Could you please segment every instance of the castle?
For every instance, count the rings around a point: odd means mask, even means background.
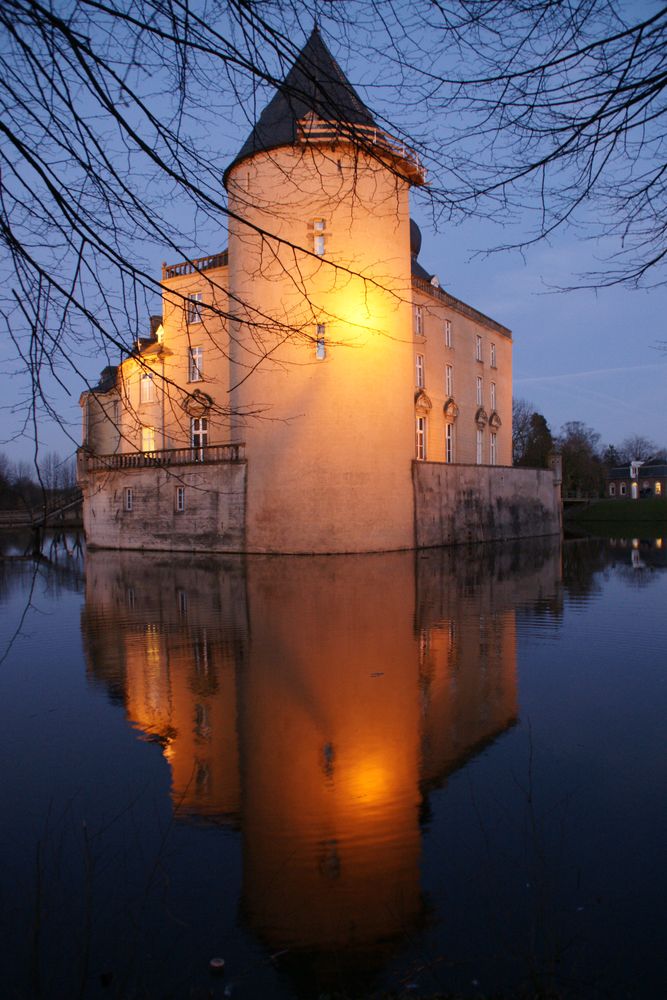
[[[559,486],[551,470],[511,470],[512,342],[510,330],[452,296],[418,261],[421,237],[409,214],[409,189],[426,181],[414,152],[379,128],[315,30],[223,177],[228,197],[228,248],[209,257],[162,266],[163,314],[152,318],[150,333],[118,367],[104,369],[98,386],[82,394],[83,445],[79,452],[79,477],[84,496],[84,523],[89,546],[107,548],[306,553],[381,551],[556,532],[560,524]]]

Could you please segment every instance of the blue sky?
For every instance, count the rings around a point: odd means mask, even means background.
[[[510,242],[527,238],[531,221],[526,215],[510,229],[479,218],[459,226],[446,226],[436,234],[428,227],[429,209],[421,196],[414,200],[413,213],[423,232],[422,265],[438,274],[443,288],[511,328],[514,336],[514,391],[544,414],[554,434],[568,420],[581,420],[599,433],[603,443],[618,443],[631,434],[640,434],[667,448],[665,393],[667,386],[667,358],[656,349],[659,341],[667,341],[667,287],[636,291],[624,287],[556,293],[554,287],[573,285],[580,273],[599,267],[599,258],[609,249],[586,239],[587,229],[565,230],[531,248],[525,257],[516,252],[474,255],[503,241]],[[33,450],[31,426],[23,426],[28,387],[7,341],[0,342],[0,367],[4,385],[0,408],[0,449],[13,458],[30,458]],[[40,420],[41,447],[71,455],[80,436],[79,392],[86,386],[73,373],[59,372],[63,385],[45,371],[45,386],[72,439],[53,421]],[[249,133],[248,114],[241,105],[231,110],[222,103],[219,130],[206,126],[205,140],[213,146],[211,164],[222,170]],[[82,342],[78,365],[92,383],[107,361]],[[198,255],[217,252],[226,245],[223,225],[195,246],[185,237],[189,252]],[[147,269],[158,277],[162,259],[178,260],[173,251],[143,246]],[[324,34],[334,54],[355,83],[369,73],[363,65],[350,66],[346,53]],[[172,219],[182,219],[185,230],[193,223],[183,200],[168,207]],[[382,100],[381,86],[361,91],[375,111]],[[258,97],[257,107],[261,109],[269,96],[266,92]],[[446,132],[446,122],[434,123],[434,130]],[[150,309],[160,311],[157,296]]]

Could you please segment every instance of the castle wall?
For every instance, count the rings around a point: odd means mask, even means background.
[[[244,551],[246,462],[241,461],[198,466],[188,466],[170,470],[152,467],[88,473],[84,483],[84,526],[88,547],[93,548],[236,552]],[[176,489],[184,487],[184,510],[177,510]],[[131,510],[127,509],[127,489],[132,489]]]
[[[532,537],[559,533],[561,529],[560,487],[556,475],[552,470],[420,462],[413,462],[413,475],[415,511],[415,544],[416,548]]]

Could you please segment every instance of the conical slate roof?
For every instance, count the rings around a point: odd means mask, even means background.
[[[324,43],[316,26],[276,94],[264,109],[250,135],[224,174],[225,183],[231,169],[237,164],[255,153],[292,145],[297,141],[297,122],[312,112],[321,120],[349,125],[376,126],[373,116],[361,100]]]

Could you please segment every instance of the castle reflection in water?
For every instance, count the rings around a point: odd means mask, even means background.
[[[243,844],[243,915],[256,934],[272,948],[326,950],[346,946],[368,951],[406,934],[426,917],[420,874],[421,827],[430,791],[514,724],[519,713],[516,664],[516,608],[527,606],[558,614],[560,598],[560,551],[550,539],[517,546],[336,557],[218,557],[96,552],[88,554],[83,632],[89,677],[105,687],[143,737],[158,742],[171,769],[173,808],[180,819],[198,818],[239,829]]]

